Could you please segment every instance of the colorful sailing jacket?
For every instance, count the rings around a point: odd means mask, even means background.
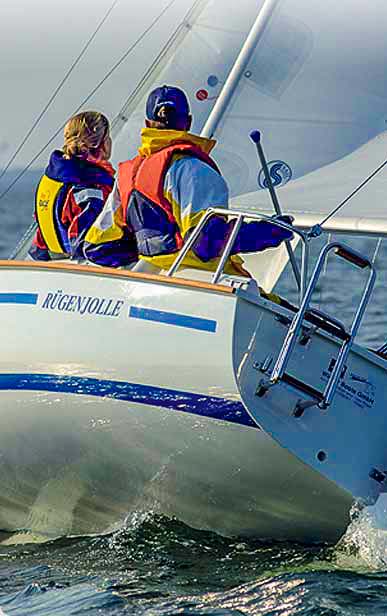
[[[169,266],[183,243],[184,237],[189,229],[196,225],[204,210],[213,205],[226,206],[228,198],[227,187],[215,164],[208,155],[215,142],[183,131],[150,129],[142,129],[142,145],[136,158],[120,165],[118,181],[101,214],[87,234],[84,251],[87,258],[97,263],[116,266],[129,264],[134,260],[125,248],[125,236],[128,243],[131,236],[135,237],[139,257],[146,259],[162,269]],[[191,256],[195,263],[201,263],[196,256]]]
[[[182,244],[209,207],[228,207],[228,187],[209,155],[216,142],[182,131],[150,129],[142,129],[142,144],[139,150],[139,156],[120,167],[118,183],[108,199],[102,212],[87,233],[84,248],[85,257],[100,264],[113,266],[126,265],[133,261],[133,254],[125,246],[135,236],[139,257],[165,270],[169,268]],[[214,217],[206,226],[194,248],[184,260],[184,266],[213,270],[231,232],[233,224],[220,217]],[[278,245],[291,234],[268,223],[246,223],[241,229],[233,253],[255,251]],[[242,259],[235,254],[226,266],[225,272],[247,275],[246,271],[241,267]]]
[[[29,252],[31,258],[39,260],[51,260],[50,253],[70,256],[74,258],[83,258],[82,245],[86,232],[102,209],[107,197],[111,191],[114,183],[114,169],[107,161],[98,161],[94,159],[86,160],[76,158],[66,159],[61,151],[53,151],[49,163],[39,183],[36,193],[35,215],[38,225],[38,229]]]

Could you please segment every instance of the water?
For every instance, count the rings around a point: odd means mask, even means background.
[[[171,616],[177,614],[223,616],[241,614],[281,616],[387,615],[387,531],[381,530],[386,517],[386,509],[354,512],[352,521],[345,535],[336,546],[307,546],[223,538],[215,534],[191,529],[178,521],[169,519],[151,512],[132,516],[123,528],[112,534],[98,537],[64,538],[45,543],[13,545],[0,544],[0,614],[14,615],[65,616],[85,614]],[[364,278],[347,276],[349,265],[331,258],[316,302],[323,310],[335,304],[335,315],[349,322],[354,303],[359,297]],[[31,221],[34,186],[38,173],[34,172],[23,180],[19,189],[2,202],[2,232],[0,236],[0,257],[5,258]],[[384,300],[386,249],[383,245],[377,258],[380,271],[375,294],[359,336],[361,342],[374,347],[382,343],[387,332]],[[370,255],[374,252],[375,241],[348,238],[347,242]],[[279,290],[295,301],[296,297],[291,287],[291,276],[287,275],[280,281]]]
[[[362,544],[371,543],[372,528],[366,520],[355,522],[357,540],[350,537],[335,547],[280,544],[222,538],[214,534],[191,529],[179,522],[150,513],[128,521],[127,527],[111,535],[92,538],[62,539],[46,544],[0,547],[0,604],[5,614],[70,615],[74,614],[207,615],[257,614],[278,616],[301,615],[333,616],[340,615],[387,614],[387,571],[377,557],[370,563],[370,554],[362,555]]]

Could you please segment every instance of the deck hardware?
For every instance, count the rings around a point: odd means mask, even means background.
[[[321,251],[300,306],[296,311],[286,334],[273,368],[263,384],[266,389],[282,381],[291,385],[298,390],[315,399],[320,409],[327,409],[331,404],[345,369],[347,358],[357,333],[375,282],[376,275],[374,265],[369,259],[346,245],[336,242],[330,242]],[[310,303],[321,273],[329,252],[334,251],[337,256],[345,259],[356,267],[369,268],[369,275],[364,287],[362,295],[348,332],[341,322],[334,317],[324,313],[319,310],[310,308]],[[301,341],[306,343],[307,339],[303,338],[305,326],[304,321],[311,322],[313,326],[326,332],[340,342],[337,355],[324,390],[320,391],[287,373],[286,369],[293,354],[301,333]],[[298,403],[293,413],[297,417],[301,417],[306,407],[302,403]],[[257,391],[263,387],[261,383]]]
[[[267,381],[263,379],[258,383],[258,384],[255,394],[256,396],[261,398],[262,397],[267,393],[270,387],[269,386]]]
[[[254,369],[258,370],[263,373],[267,372],[271,366],[273,362],[273,357],[269,355],[261,362],[254,362],[253,367]]]
[[[289,326],[290,326],[292,319],[284,315],[278,314],[275,316],[275,320],[284,325],[288,327]]]
[[[282,381],[292,387],[301,392],[310,399],[311,398],[318,403],[322,401],[322,395],[320,391],[310,385],[288,373],[284,373],[282,376]],[[269,380],[267,386],[271,387],[271,383]]]
[[[339,246],[339,247],[335,249],[336,254],[340,257],[346,260],[356,266],[362,269],[369,267],[369,260],[353,250],[343,246]]]
[[[268,392],[268,388],[263,386],[258,386],[255,393],[256,396],[261,398]]]
[[[373,479],[379,483],[383,483],[385,480],[387,475],[386,474],[386,473],[375,468],[372,468],[370,472],[369,473],[369,477]]]
[[[311,407],[318,405],[318,401],[316,400],[303,400],[299,399],[297,402],[295,407],[293,411],[293,415],[295,418],[299,418],[303,415],[305,410]]]
[[[314,325],[316,329],[321,329],[344,341],[349,340],[351,334],[347,332],[343,324],[337,319],[319,310],[314,308],[310,309],[305,312],[305,320],[308,321]]]
[[[299,345],[304,346],[305,346],[309,343],[311,339],[313,334],[315,333],[317,328],[315,327],[311,327],[309,328],[302,328],[301,334],[298,341]]]
[[[301,276],[299,292],[300,303],[305,292],[308,274],[307,269],[309,253],[308,235],[298,228],[288,224],[279,219],[273,219],[270,215],[259,214],[252,212],[240,211],[236,212],[229,209],[221,208],[209,208],[191,234],[176,257],[172,265],[165,275],[169,276],[173,276],[180,267],[188,253],[193,247],[197,241],[205,226],[211,217],[220,215],[230,219],[234,219],[233,229],[220,257],[219,263],[211,283],[216,284],[224,273],[224,268],[231,253],[238,234],[239,229],[245,220],[259,220],[270,222],[270,224],[290,232],[294,235],[298,236],[301,241],[302,246],[301,267]]]

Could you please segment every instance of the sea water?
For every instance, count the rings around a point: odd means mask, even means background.
[[[130,516],[123,527],[111,534],[93,537],[65,538],[45,543],[8,545],[5,534],[0,545],[0,614],[12,615],[67,616],[78,614],[199,615],[221,616],[243,614],[282,616],[387,615],[387,503],[381,500],[377,506],[359,512],[354,506],[348,529],[336,546],[287,544],[238,538],[224,538],[212,533],[191,529],[177,520],[165,518],[151,511]],[[317,289],[316,300],[318,306],[349,323],[366,277],[360,270],[348,275],[351,266],[331,256]],[[0,239],[0,258],[6,258],[31,221],[33,206],[33,189],[38,173],[31,173],[0,204],[2,221]],[[387,338],[387,320],[385,316],[385,300],[387,249],[382,243],[377,256],[378,280],[375,292],[359,336],[359,341],[375,348]],[[375,252],[376,240],[346,238],[347,243],[371,256]],[[292,300],[296,299],[291,273],[286,273],[280,281],[278,290]],[[314,249],[315,256],[323,242],[317,239]]]

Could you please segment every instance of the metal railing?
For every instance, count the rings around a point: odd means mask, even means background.
[[[232,249],[240,229],[243,223],[247,219],[268,222],[273,225],[291,232],[299,237],[302,243],[301,266],[300,303],[304,296],[307,284],[309,253],[308,235],[299,229],[267,215],[235,210],[231,210],[223,208],[209,208],[197,226],[192,232],[190,236],[177,256],[171,267],[167,272],[167,276],[173,276],[183,262],[185,257],[194,246],[205,226],[212,216],[222,216],[236,219],[232,232],[219,258],[219,262],[211,282],[216,284],[219,280],[224,271],[225,266],[231,254]]]

